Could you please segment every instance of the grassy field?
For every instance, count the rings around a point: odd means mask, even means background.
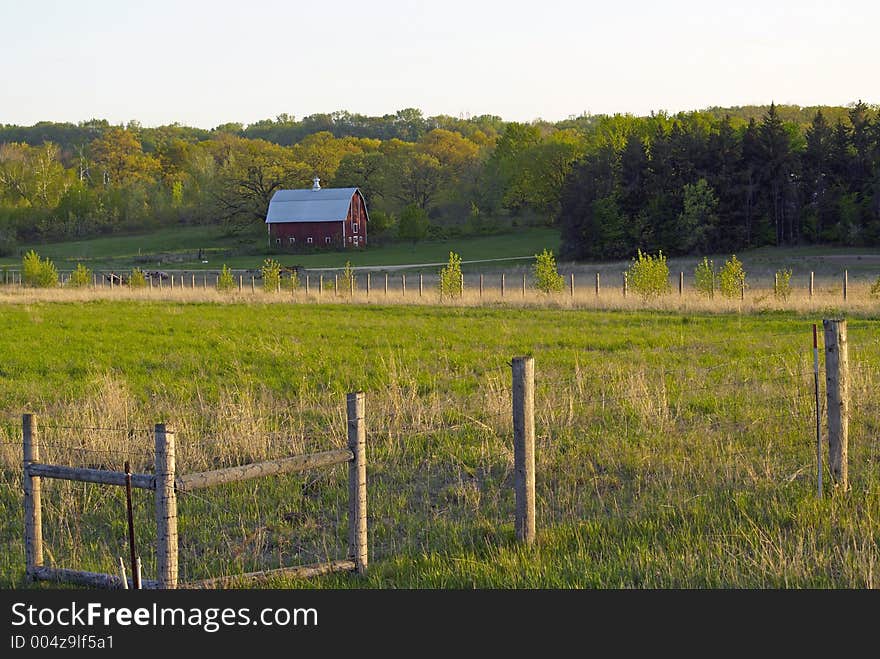
[[[559,234],[558,230],[543,228],[523,228],[515,233],[439,241],[426,241],[415,244],[394,244],[347,252],[321,252],[310,254],[292,254],[268,252],[265,248],[265,235],[263,229],[235,237],[224,236],[220,228],[199,226],[159,230],[146,235],[116,236],[80,241],[26,246],[22,249],[35,249],[41,256],[50,258],[60,270],[73,269],[79,261],[94,269],[129,269],[133,267],[173,269],[219,269],[224,263],[232,269],[257,269],[268,255],[286,265],[298,264],[308,268],[343,267],[349,259],[354,266],[365,266],[444,262],[448,260],[449,252],[454,251],[466,260],[529,257],[547,248],[558,252]],[[20,267],[20,258],[0,258],[0,266]],[[200,249],[207,264],[198,258]]]
[[[255,301],[81,299],[58,301],[10,297],[0,313],[0,587],[24,587],[20,477],[20,413],[40,414],[45,460],[118,469],[127,458],[138,472],[151,470],[151,424],[166,420],[177,429],[179,473],[345,445],[344,394],[359,389],[366,391],[371,566],[365,579],[339,574],[307,582],[274,581],[272,587],[600,587],[872,587],[877,585],[880,436],[880,337],[876,308],[851,315],[849,328],[853,410],[850,431],[851,491],[816,500],[811,328],[827,310],[763,311],[588,310],[542,306],[271,304]],[[285,476],[200,491],[180,499],[181,576],[183,580],[345,557],[347,479],[342,467],[303,476]],[[44,522],[48,564],[111,572],[117,556],[126,555],[124,502],[119,489],[44,480]],[[509,359],[522,353],[536,356],[538,543],[528,550],[514,543]],[[136,518],[147,578],[154,574],[152,499],[136,491]]]

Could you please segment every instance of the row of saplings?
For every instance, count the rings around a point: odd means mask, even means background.
[[[745,268],[733,254],[720,268],[716,268],[712,260],[704,257],[695,268],[694,281],[697,292],[711,299],[717,293],[731,299],[742,296],[747,286]],[[665,255],[661,251],[656,256],[639,251],[624,274],[627,289],[644,298],[658,297],[671,292],[670,273]],[[553,252],[545,249],[535,256],[532,272],[535,289],[547,294],[560,293],[565,289],[565,278],[559,273]],[[58,272],[49,258],[42,259],[31,249],[23,258],[22,281],[25,286],[47,288],[59,286]],[[298,273],[269,258],[264,261],[260,270],[263,291],[271,292],[281,290],[296,291],[302,286]],[[461,296],[464,289],[460,255],[450,251],[448,263],[439,271],[438,287],[441,298],[453,299]],[[774,293],[777,298],[787,300],[792,292],[791,280],[792,269],[783,269],[775,273]],[[339,287],[344,291],[357,289],[357,280],[350,262],[346,262],[345,267],[337,280],[324,282],[325,287]],[[92,271],[79,262],[64,285],[74,288],[88,286],[92,280]],[[229,268],[224,264],[218,276],[216,287],[221,291],[232,291],[240,285]],[[127,283],[130,288],[141,288],[147,286],[147,278],[144,272],[137,268],[132,271]],[[871,296],[880,296],[880,276],[871,288]]]

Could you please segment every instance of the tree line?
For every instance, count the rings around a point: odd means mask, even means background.
[[[845,245],[880,245],[880,122],[876,108],[858,101],[842,115],[818,107],[807,126],[783,120],[778,108],[771,103],[758,121],[753,114],[746,123],[712,113],[642,119],[622,140],[608,142],[578,161],[567,176],[561,192],[559,221],[563,237],[563,258],[623,258],[639,250],[675,254],[701,254],[733,251],[755,246],[830,243]]]
[[[656,248],[676,252],[779,242],[818,241],[874,243],[877,239],[877,108],[858,103],[846,108],[748,107],[642,117],[627,115],[581,115],[562,121],[506,122],[497,116],[427,117],[413,107],[376,118],[341,111],[295,119],[287,114],[248,125],[227,123],[209,130],[176,124],[150,128],[133,121],[119,126],[98,119],[76,124],[43,122],[30,126],[0,125],[0,255],[20,251],[20,243],[71,239],[185,224],[222,224],[229,233],[243,232],[263,222],[271,195],[280,188],[308,187],[316,174],[325,186],[357,186],[365,193],[371,214],[371,235],[381,241],[489,233],[524,224],[556,224],[563,228],[563,256],[610,258]]]

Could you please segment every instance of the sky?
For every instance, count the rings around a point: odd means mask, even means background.
[[[542,0],[409,2],[402,0],[285,0],[141,0],[0,0],[0,124],[30,125],[38,121],[76,122],[99,118],[118,124],[136,120],[146,127],[175,123],[208,129],[227,122],[251,123],[285,113],[296,118],[341,110],[374,116],[417,107],[426,115],[497,115],[508,121],[559,120],[584,114],[675,112],[709,107],[758,104],[844,105],[857,101],[880,104],[880,1],[740,0],[722,3],[675,0],[613,2]]]

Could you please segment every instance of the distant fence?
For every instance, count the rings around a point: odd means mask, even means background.
[[[375,299],[392,294],[411,300],[436,298],[439,280],[437,271],[382,271],[354,273],[348,278],[341,269],[313,271],[301,269],[295,281],[284,271],[275,286],[275,293],[283,291],[315,298],[336,297]],[[519,272],[482,272],[464,271],[456,296],[482,300],[521,300],[539,292],[527,270]],[[608,271],[589,273],[561,270],[565,290],[556,297],[584,300],[619,294],[625,298],[635,293],[625,271],[621,271],[610,280]],[[214,270],[186,270],[142,271],[145,280],[137,288],[167,292],[179,291],[216,290],[221,272]],[[737,296],[744,301],[754,291],[769,291],[783,300],[799,292],[811,299],[820,293],[814,271],[799,280],[780,282],[778,273],[771,278],[751,277]],[[93,271],[87,289],[116,290],[130,290],[133,286],[130,270],[104,270]],[[669,274],[670,294],[682,297],[686,294],[710,297],[721,296],[717,281],[713,280],[712,291],[699,292],[684,271]],[[233,291],[254,293],[266,290],[259,270],[244,270],[231,270]],[[847,269],[836,275],[825,279],[825,294],[837,294],[844,302],[853,296],[852,283]],[[5,267],[0,274],[0,282],[5,286],[22,286],[22,271]],[[59,286],[66,289],[72,271],[59,271]]]

